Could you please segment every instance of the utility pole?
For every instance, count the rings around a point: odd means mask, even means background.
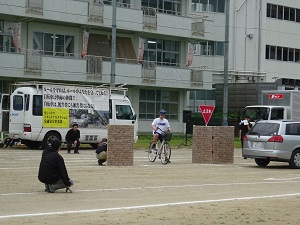
[[[116,74],[115,74],[116,56],[116,0],[112,0],[112,28],[111,45],[111,78],[111,82],[110,86],[113,87],[115,87],[115,78]]]
[[[226,19],[225,26],[225,43],[224,62],[224,73],[223,92],[223,118],[222,125],[224,126],[228,126],[227,116],[228,114],[228,76],[229,50],[229,22],[230,4],[230,0],[225,0]]]

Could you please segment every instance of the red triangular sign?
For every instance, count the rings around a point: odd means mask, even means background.
[[[209,105],[200,105],[199,108],[202,113],[202,115],[206,124],[207,125],[210,119],[215,108],[215,106]]]

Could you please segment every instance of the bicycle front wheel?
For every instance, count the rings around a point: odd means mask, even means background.
[[[161,160],[162,164],[166,165],[168,162],[169,164],[169,162],[171,155],[171,148],[169,144],[168,143],[164,143],[164,145],[162,147],[161,156]]]
[[[151,141],[150,144],[148,154],[148,158],[150,162],[154,162],[156,159],[157,155],[157,151],[153,149],[152,148],[153,141]]]

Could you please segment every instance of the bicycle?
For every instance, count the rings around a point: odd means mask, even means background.
[[[150,143],[148,154],[148,158],[150,162],[154,162],[158,156],[160,160],[161,158],[161,163],[165,165],[170,162],[171,152],[171,147],[168,141],[170,141],[172,136],[172,133],[168,132],[164,132],[163,136],[163,140],[159,147],[159,143],[157,142],[155,149],[152,149],[153,141],[153,139]]]

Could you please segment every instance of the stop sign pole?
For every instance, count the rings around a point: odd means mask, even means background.
[[[199,108],[201,112],[203,117],[206,124],[206,127],[210,119],[215,108],[215,106],[211,105],[200,105]]]

